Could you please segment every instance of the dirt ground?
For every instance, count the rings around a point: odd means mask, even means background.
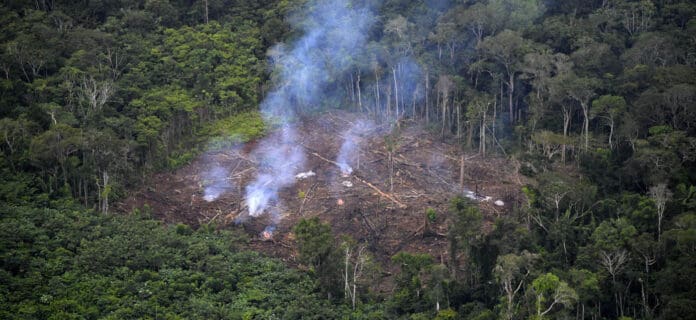
[[[476,195],[488,229],[496,216],[508,214],[513,206],[521,201],[520,187],[524,183],[513,163],[502,157],[482,157],[474,153],[463,154],[456,146],[444,142],[418,125],[402,121],[397,137],[387,141],[384,136],[393,132],[388,125],[378,125],[358,134],[359,163],[350,163],[354,171],[344,178],[334,162],[348,130],[361,119],[361,115],[340,111],[332,111],[298,120],[298,135],[306,155],[306,162],[299,172],[315,172],[314,176],[296,180],[295,184],[280,191],[279,199],[269,211],[278,212],[281,218],[270,240],[263,237],[263,230],[274,222],[267,214],[254,219],[249,217],[244,199],[245,187],[263,167],[253,152],[256,142],[200,156],[190,164],[173,172],[153,175],[145,186],[135,191],[116,206],[123,213],[148,205],[155,217],[167,223],[185,223],[195,227],[212,222],[220,228],[243,228],[250,236],[249,248],[281,259],[295,266],[297,253],[292,228],[300,218],[318,217],[331,225],[337,239],[342,235],[348,235],[360,242],[366,242],[387,275],[393,271],[389,258],[400,251],[428,253],[438,261],[447,261],[447,229],[449,221],[448,206],[450,199],[457,195]],[[219,198],[209,202],[204,199],[205,187],[220,181],[226,182]],[[426,208],[434,208],[437,213],[435,222],[426,226]],[[390,189],[390,165],[388,148],[392,149],[393,189]],[[504,206],[495,205],[496,200],[504,201]],[[214,168],[225,168],[222,174]],[[464,176],[460,186],[460,171]],[[465,165],[460,166],[463,156]]]

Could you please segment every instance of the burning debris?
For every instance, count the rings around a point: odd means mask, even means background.
[[[295,175],[295,179],[300,180],[306,179],[312,177],[316,175],[316,173],[310,170],[311,171],[303,172],[299,173]]]
[[[390,166],[382,134],[387,131],[376,130],[369,135],[359,137],[352,154],[362,156],[359,170],[356,157],[344,163],[354,169],[348,178],[341,178],[337,156],[351,126],[359,121],[361,115],[339,110],[322,114],[321,118],[303,117],[295,122],[295,146],[275,129],[263,140],[251,142],[237,150],[228,149],[196,159],[192,163],[177,170],[153,176],[147,188],[133,194],[121,208],[124,213],[148,203],[156,217],[169,223],[182,222],[196,227],[213,221],[220,228],[231,228],[234,223],[252,237],[249,246],[265,253],[286,258],[293,252],[282,247],[292,228],[300,219],[317,217],[330,224],[336,233],[348,234],[361,239],[373,239],[380,256],[386,259],[400,249],[415,252],[435,252],[446,247],[446,238],[431,234],[446,234],[445,217],[429,224],[417,237],[412,235],[424,225],[423,212],[429,207],[445,214],[449,199],[457,195],[474,197],[487,218],[505,211],[519,196],[519,184],[511,179],[514,167],[495,157],[467,162],[463,185],[471,184],[471,190],[486,188],[483,195],[467,191],[460,183],[460,150],[427,133],[421,126],[402,125],[399,140],[400,148],[393,153],[394,163]],[[307,156],[302,163],[291,159],[299,147]],[[234,189],[213,188],[226,181],[234,185]],[[205,189],[211,197],[219,196],[212,202],[203,201]],[[388,177],[392,169],[396,178],[392,186],[388,185]],[[327,124],[318,128],[317,121]],[[486,195],[493,198],[483,203]],[[505,201],[502,207],[498,199]]]
[[[494,199],[490,196],[485,196],[470,190],[465,189],[463,195],[467,198],[475,201],[488,202]],[[501,200],[497,200],[493,202],[493,204],[500,207],[502,207],[506,204]]]
[[[218,193],[214,193],[216,194],[205,194],[203,198],[205,201],[210,202],[214,201],[215,200],[219,197],[220,194]]]
[[[281,130],[269,136],[261,142],[260,146],[254,151],[265,165],[262,172],[258,173],[256,179],[246,187],[246,203],[249,208],[249,215],[253,217],[257,217],[262,214],[271,202],[278,200],[278,193],[281,189],[291,185],[295,182],[295,178],[298,168],[302,167],[305,160],[305,156],[297,141],[295,129],[288,125],[284,125]]]
[[[307,16],[297,19],[309,22],[300,26],[305,34],[292,45],[279,45],[270,50],[271,59],[279,75],[278,86],[268,93],[261,105],[261,110],[267,123],[280,123],[282,128],[278,133],[263,140],[256,151],[264,164],[268,164],[267,170],[259,173],[254,181],[246,187],[246,200],[250,216],[256,217],[262,214],[271,201],[279,201],[278,192],[284,188],[292,185],[298,177],[298,172],[303,166],[305,158],[295,131],[295,113],[316,106],[327,97],[334,94],[328,89],[330,77],[327,71],[339,72],[350,67],[345,62],[344,56],[353,56],[365,47],[367,31],[374,20],[371,11],[366,7],[355,6],[343,0],[329,0],[308,7]],[[340,53],[319,59],[315,58],[317,52],[329,52]]]
[[[268,226],[261,232],[260,236],[262,240],[267,241],[272,240],[273,238],[274,231],[276,230],[276,226],[274,225],[270,226]]]
[[[376,127],[372,121],[360,119],[345,132],[343,142],[337,156],[336,161],[341,173],[341,177],[347,178],[352,174],[353,169],[348,163],[353,163],[359,166],[360,160],[360,147],[361,137],[366,135]]]
[[[353,171],[352,167],[351,167],[345,163],[338,163],[339,168],[341,173],[341,177],[346,178],[350,177]]]
[[[463,195],[467,198],[476,201],[482,201],[487,202],[493,199],[489,196],[485,196],[470,190],[465,189]]]

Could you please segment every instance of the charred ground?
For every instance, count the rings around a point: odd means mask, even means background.
[[[249,248],[281,259],[296,266],[296,250],[292,228],[302,218],[318,217],[331,225],[335,236],[348,235],[360,242],[367,242],[371,251],[382,264],[385,271],[392,271],[388,258],[400,251],[427,253],[439,260],[447,261],[448,244],[446,236],[449,222],[448,208],[450,199],[458,195],[475,195],[489,199],[477,201],[485,217],[484,228],[488,228],[496,216],[507,214],[520,200],[519,190],[523,182],[514,165],[508,159],[462,152],[455,146],[428,132],[419,125],[403,121],[397,130],[387,125],[377,125],[359,135],[359,163],[350,163],[354,170],[350,176],[343,177],[338,166],[333,162],[341,146],[343,135],[352,125],[361,119],[361,115],[340,111],[333,111],[297,120],[300,142],[306,152],[305,168],[297,168],[302,172],[312,171],[315,175],[297,180],[295,184],[282,190],[270,210],[281,215],[277,225],[268,213],[257,218],[249,217],[244,198],[244,188],[264,166],[254,155],[255,142],[208,153],[199,157],[190,164],[173,172],[154,174],[141,189],[134,191],[117,206],[124,213],[148,206],[154,216],[166,223],[183,223],[196,227],[205,224],[214,224],[220,228],[243,228],[250,236]],[[227,181],[225,193],[210,203],[204,199],[205,186],[222,180]],[[437,213],[435,223],[427,223],[425,210],[432,207]],[[210,177],[213,166],[225,167],[226,175]],[[262,233],[269,224],[275,227],[272,239],[264,239]],[[495,200],[503,200],[504,206],[494,205]],[[393,186],[390,190],[390,170]]]

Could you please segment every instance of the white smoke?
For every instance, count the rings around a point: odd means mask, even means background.
[[[278,192],[283,188],[293,184],[295,180],[295,176],[302,168],[305,158],[304,152],[301,147],[297,142],[296,132],[293,126],[285,124],[281,129],[264,139],[254,152],[257,155],[261,158],[261,166],[260,171],[255,180],[246,187],[246,203],[249,209],[250,216],[256,217],[262,214],[267,207],[274,201],[278,200]]]
[[[358,120],[355,124],[348,129],[343,135],[344,139],[338,154],[336,161],[338,164],[342,174],[347,175],[353,172],[352,166],[357,165],[360,150],[359,146],[362,137],[375,127],[375,125],[372,121],[366,120]]]
[[[294,123],[296,111],[317,109],[334,95],[330,88],[337,74],[344,72],[351,66],[351,58],[363,50],[367,36],[367,30],[374,19],[370,10],[346,0],[318,0],[309,2],[306,6],[306,15],[290,17],[295,26],[304,31],[304,35],[292,45],[277,45],[269,53],[275,69],[274,76],[277,87],[269,93],[261,105],[261,110],[267,123],[281,123],[281,130],[264,139],[255,152],[261,160],[261,166],[255,180],[246,187],[246,201],[250,216],[256,217],[264,213],[271,204],[278,201],[278,191],[294,183],[294,176],[302,169],[305,158],[304,153],[299,143]]]
[[[226,192],[232,189],[233,187],[232,183],[228,180],[228,173],[229,173],[227,169],[217,165],[215,165],[209,170],[203,174],[204,183],[205,185],[204,190],[204,194],[203,199],[208,202],[214,201]]]

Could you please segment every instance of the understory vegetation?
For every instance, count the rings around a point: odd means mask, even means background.
[[[151,218],[147,209],[128,215],[114,213],[112,203],[154,173],[183,166],[201,152],[251,140],[269,131],[257,109],[269,89],[280,86],[271,58],[276,43],[290,43],[301,35],[302,10],[313,5],[314,0],[241,1],[57,1],[3,1],[0,5],[0,287],[0,318],[5,319],[558,319],[691,319],[696,312],[696,20],[696,5],[691,1],[610,0],[596,1],[487,0],[351,1],[345,7],[364,5],[375,11],[363,56],[346,57],[343,70],[325,70],[332,99],[320,104],[367,114],[379,121],[396,125],[408,118],[467,153],[506,158],[531,182],[521,190],[525,197],[487,227],[476,204],[457,197],[446,212],[423,212],[424,222],[446,215],[449,225],[447,262],[423,253],[401,252],[390,258],[398,270],[388,293],[376,292],[384,273],[368,244],[345,237],[337,239],[329,226],[316,219],[303,220],[294,228],[300,269],[243,249],[247,239],[243,232],[204,225],[195,230],[185,225],[166,225]],[[315,60],[337,53],[317,50]],[[288,105],[309,112],[320,106]]]

